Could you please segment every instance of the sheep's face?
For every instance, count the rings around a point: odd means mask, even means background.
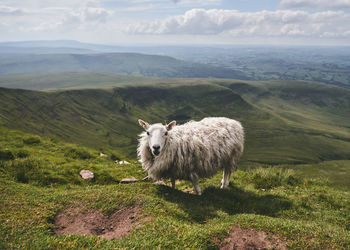
[[[168,136],[168,131],[169,131],[175,126],[176,122],[177,121],[173,121],[168,124],[169,125],[156,124],[150,125],[146,122],[139,120],[139,124],[144,128],[147,134],[148,138],[149,146],[150,150],[154,156],[158,156],[161,152],[167,140]]]

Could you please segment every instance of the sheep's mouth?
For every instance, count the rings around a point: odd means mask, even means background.
[[[153,150],[152,152],[154,156],[158,156],[160,153],[160,151],[156,150],[158,151]]]

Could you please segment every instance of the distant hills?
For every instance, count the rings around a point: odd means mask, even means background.
[[[311,46],[248,46],[243,45],[227,46],[172,46],[168,45],[136,46],[121,46],[85,43],[71,40],[25,41],[0,43],[0,74],[30,73],[37,72],[105,72],[131,75],[161,77],[165,78],[174,77],[224,78],[248,80],[301,80],[319,82],[350,88],[350,47],[344,46],[333,47]]]
[[[245,74],[239,71],[225,68],[198,63],[187,62],[179,60],[166,56],[148,55],[133,53],[106,53],[102,54],[29,54],[6,54],[0,55],[0,74],[38,73],[43,72],[104,72],[129,75],[160,77],[206,78],[222,78],[249,79]]]
[[[118,46],[98,44],[85,43],[73,40],[36,40],[32,41],[27,41],[5,42],[0,42],[0,49],[1,47],[10,48],[49,48],[53,51],[56,49],[68,48],[72,48],[83,49],[88,51],[101,52],[115,52],[123,50],[123,46]]]

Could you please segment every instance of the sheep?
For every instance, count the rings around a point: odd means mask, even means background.
[[[229,185],[230,174],[236,171],[239,158],[243,152],[244,144],[244,134],[242,124],[235,120],[223,117],[209,117],[197,122],[193,120],[182,125],[177,125],[175,120],[166,125],[158,123],[152,125],[140,119],[138,121],[145,131],[141,133],[137,150],[137,154],[144,170],[148,172],[148,176],[155,180],[159,180],[163,178],[171,178],[172,188],[175,188],[175,179],[191,181],[197,194],[201,196],[202,192],[198,184],[199,179],[211,177],[217,173],[220,169],[223,169],[223,177],[221,183],[221,188],[224,189]]]

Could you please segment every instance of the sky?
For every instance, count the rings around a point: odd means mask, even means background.
[[[0,41],[47,40],[77,40],[83,42],[123,45],[160,45],[229,44],[288,45],[350,45],[350,0],[202,0],[59,0],[0,0]]]

